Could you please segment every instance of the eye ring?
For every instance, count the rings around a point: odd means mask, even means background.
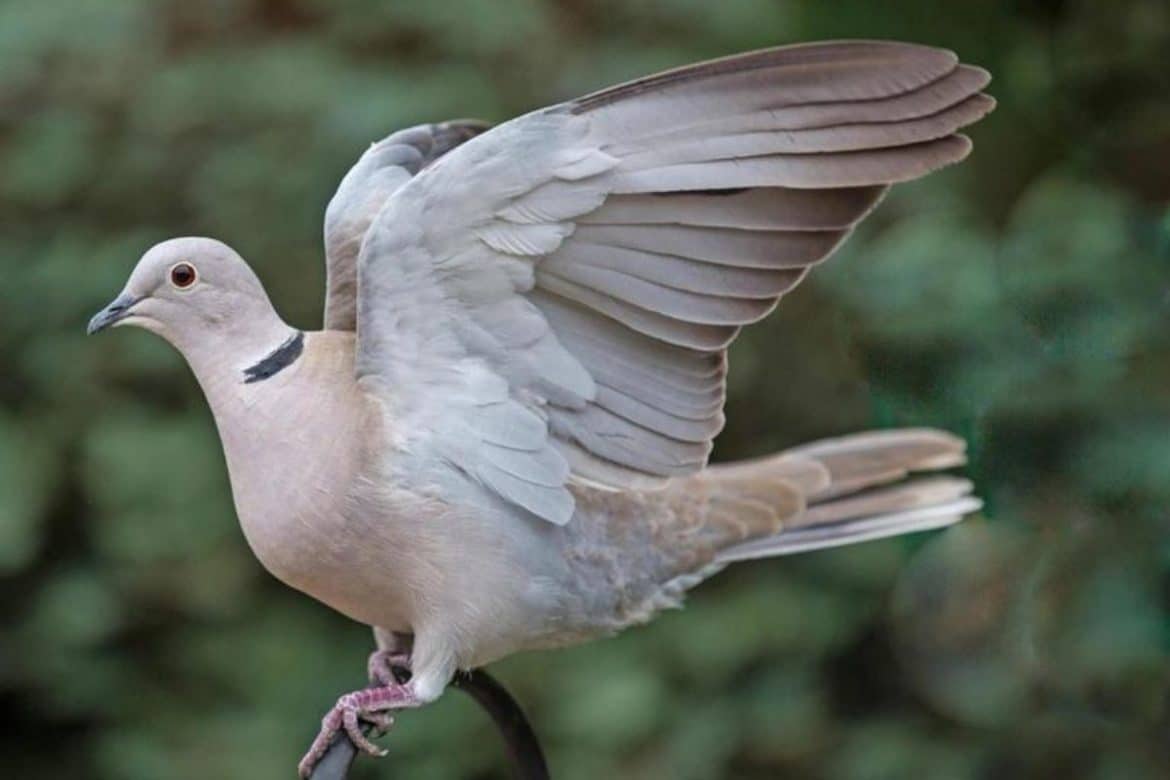
[[[194,266],[187,262],[180,262],[171,267],[169,274],[170,283],[177,289],[188,289],[197,281],[198,275]]]

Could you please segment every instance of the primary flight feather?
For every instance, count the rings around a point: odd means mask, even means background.
[[[119,297],[92,320],[90,331],[125,322],[156,331],[184,353],[208,398],[222,439],[241,525],[258,558],[275,576],[376,630],[380,649],[370,663],[376,687],[341,697],[300,768],[306,775],[338,728],[372,751],[359,723],[388,726],[388,712],[436,699],[456,672],[523,649],[568,644],[620,630],[679,602],[685,590],[732,561],[821,548],[949,524],[979,506],[966,481],[945,475],[911,479],[911,472],[950,468],[964,462],[962,441],[929,429],[868,433],[817,443],[759,460],[705,467],[722,422],[728,347],[742,327],[763,317],[849,234],[891,186],[965,158],[971,143],[957,132],[992,109],[987,73],[942,50],[903,43],[856,41],[781,47],[680,68],[528,114],[495,127],[462,120],[402,130],[373,145],[344,178],[326,213],[327,290],[324,331],[300,333],[278,318],[256,276],[232,249],[208,238],[174,239],[147,251]],[[410,666],[409,682],[395,679],[390,663]]]

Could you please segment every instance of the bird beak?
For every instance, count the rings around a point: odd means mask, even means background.
[[[142,298],[135,297],[127,293],[123,293],[95,315],[87,325],[87,334],[92,335],[116,323],[129,315],[133,306],[139,302]]]

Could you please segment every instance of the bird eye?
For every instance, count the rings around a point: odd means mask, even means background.
[[[190,287],[196,280],[197,276],[195,268],[188,263],[182,262],[172,267],[170,271],[170,282],[177,288],[182,289]]]

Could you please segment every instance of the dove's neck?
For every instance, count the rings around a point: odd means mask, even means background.
[[[212,410],[224,450],[236,509],[245,535],[258,558],[276,577],[301,590],[309,589],[322,553],[338,533],[345,502],[357,475],[362,434],[366,427],[363,403],[353,373],[353,334],[333,331],[301,333],[274,318],[237,337],[241,340],[229,350],[231,357],[209,350],[187,355]]]
[[[255,311],[222,323],[202,332],[194,339],[183,339],[175,344],[186,359],[215,411],[225,411],[239,402],[245,402],[248,394],[240,392],[240,385],[261,383],[275,377],[273,357],[284,355],[278,368],[287,369],[300,355],[289,355],[289,346],[296,342],[300,332],[283,322],[270,305],[257,306]]]

